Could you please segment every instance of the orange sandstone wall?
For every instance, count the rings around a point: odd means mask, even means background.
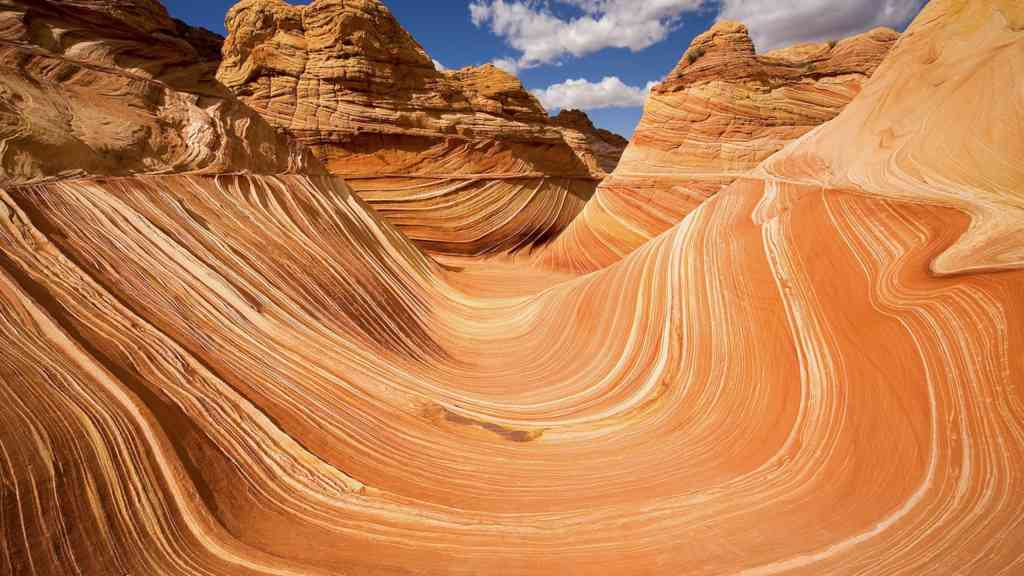
[[[611,264],[678,222],[694,208],[789,143],[836,116],[858,93],[898,39],[895,31],[880,29],[834,43],[806,44],[758,55],[744,25],[723,20],[695,39],[675,69],[650,93],[643,117],[616,170],[601,185],[583,213],[541,258],[545,265],[587,272]]]
[[[490,65],[443,72],[436,70],[429,56],[380,1],[317,0],[307,6],[291,6],[280,0],[243,0],[227,14],[228,37],[218,78],[242,100],[260,112],[268,121],[310,147],[333,174],[345,176],[360,195],[420,245],[438,254],[481,255],[532,249],[557,235],[578,213],[598,183],[615,164],[626,142],[579,119],[564,117],[550,119],[538,101],[512,76]]]

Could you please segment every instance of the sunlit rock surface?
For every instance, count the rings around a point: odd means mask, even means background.
[[[884,63],[884,79],[876,82],[825,130],[818,131],[764,165],[762,172],[786,174],[786,178],[833,187],[852,187],[884,197],[930,202],[962,209],[971,214],[971,225],[963,236],[934,260],[931,271],[942,274],[1024,267],[1024,137],[1024,83],[1019,72],[1024,66],[1024,50],[1019,39],[1024,26],[1024,4],[1007,0],[996,2],[932,2],[913,33],[902,42],[899,55]]]
[[[540,259],[547,265],[582,271],[597,270],[617,260],[677,223],[695,207],[795,139],[836,116],[856,96],[899,37],[890,29],[878,29],[838,42],[801,45],[758,55],[744,25],[722,20],[695,39],[674,70],[652,91],[632,140],[612,176],[605,180],[580,217]]]
[[[483,255],[530,250],[559,234],[592,195],[597,184],[615,165],[627,141],[593,127],[587,118],[549,118],[540,103],[513,76],[491,65],[439,72],[426,52],[401,26],[381,1],[316,0],[307,6],[286,4],[283,0],[243,0],[227,16],[228,37],[218,78],[270,122],[309,146],[334,174],[344,176],[359,194],[419,245],[438,254]]]
[[[1008,224],[1021,224],[1013,204],[1024,184],[1015,155],[1024,136],[1021,105],[1024,10],[1010,0],[933,0],[847,111],[700,204],[668,230],[602,270],[582,276],[500,260],[441,266],[361,200],[339,178],[325,175],[182,174],[64,179],[0,187],[0,574],[342,575],[956,574],[1013,576],[1024,570],[1024,274],[1015,266]],[[929,114],[897,105],[903,93],[936,111],[988,102],[965,130],[963,114]],[[842,147],[845,137],[864,142],[863,155]],[[897,153],[885,154],[890,129],[900,138]],[[991,206],[1007,208],[990,226]]]
[[[62,175],[122,175],[143,173],[248,171],[266,173],[314,170],[315,158],[280,135],[257,114],[236,99],[215,80],[221,39],[211,33],[188,27],[170,18],[161,4],[146,0],[123,0],[60,2],[45,0],[11,0],[0,5],[0,182],[21,182]]]

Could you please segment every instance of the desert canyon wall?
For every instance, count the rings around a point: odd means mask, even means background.
[[[4,3],[0,30],[19,65],[2,67],[2,93],[4,144],[4,181],[0,194],[0,574],[54,576],[71,574],[220,575],[797,575],[848,574],[1013,576],[1024,571],[1024,275],[1020,265],[1024,166],[1024,33],[1024,6],[1015,0],[932,0],[839,115],[804,134],[763,135],[783,148],[744,174],[733,174],[661,234],[609,263],[588,274],[466,259],[464,267],[442,266],[283,134],[276,134],[229,94],[200,94],[206,73],[168,52],[166,65],[143,66],[132,39],[162,7],[143,0]],[[205,110],[216,138],[188,138],[189,126],[157,121],[164,101]],[[119,125],[176,143],[129,155]],[[604,224],[614,238],[618,221],[587,220],[594,234],[576,236],[580,253],[597,253]],[[85,146],[77,156],[54,159],[52,140],[59,133]],[[158,33],[189,45],[193,34],[162,18]],[[60,113],[37,125],[31,103],[57,101]],[[260,153],[279,174],[257,173],[246,152]],[[99,153],[105,142],[124,153],[125,168]],[[295,41],[267,16],[280,45]],[[712,145],[706,160],[720,171],[721,152]],[[378,3],[349,0],[337,6],[372,7]]]
[[[839,114],[859,92],[899,37],[893,30],[881,28],[836,42],[799,45],[758,55],[745,25],[722,20],[694,40],[673,71],[650,92],[641,121],[617,168],[601,185],[583,213],[538,259],[546,265],[583,272],[604,268],[676,224],[694,208],[797,138]]]
[[[316,0],[307,6],[291,5],[281,0],[244,0],[229,12],[226,23],[229,32],[218,79],[273,124],[311,148],[333,174],[344,176],[359,195],[422,247],[439,254],[474,255],[514,252],[542,245],[562,231],[592,195],[597,183],[614,167],[627,142],[619,136],[595,129],[582,112],[550,119],[541,105],[513,76],[491,65],[439,72],[428,55],[379,0]]]

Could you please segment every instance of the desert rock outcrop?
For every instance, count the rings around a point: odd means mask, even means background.
[[[1024,68],[1024,48],[1019,37],[1024,26],[1024,5],[1008,0],[993,2],[936,2],[927,9],[913,35],[902,41],[899,53],[885,62],[880,78],[825,130],[817,131],[763,166],[762,172],[784,174],[787,179],[837,188],[851,187],[888,198],[933,202],[962,209],[971,215],[971,225],[961,238],[933,261],[931,270],[938,274],[1024,268],[1024,137],[1024,92],[1018,71]]]
[[[626,142],[577,118],[550,119],[536,98],[513,76],[491,65],[440,72],[420,45],[405,31],[385,6],[376,0],[316,0],[308,6],[290,5],[281,0],[245,0],[231,9],[226,21],[229,33],[218,78],[270,122],[310,147],[333,174],[344,176],[360,195],[419,244],[437,253],[475,255],[525,250],[552,239],[577,214],[607,170],[613,167]]]
[[[584,212],[541,259],[551,265],[585,271],[605,267],[675,224],[699,204],[779,150],[817,126],[835,117],[857,94],[888,53],[898,37],[891,29],[878,29],[838,42],[802,45],[757,55],[745,25],[723,20],[695,39],[674,70],[649,95],[641,122],[614,173],[604,181]]]
[[[0,182],[21,182],[63,175],[122,175],[147,173],[248,171],[266,173],[313,171],[318,163],[307,151],[293,144],[217,83],[220,38],[171,19],[161,4],[147,0],[125,0],[58,2],[47,0],[13,0],[0,7]]]

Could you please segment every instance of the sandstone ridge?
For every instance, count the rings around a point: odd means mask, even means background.
[[[892,30],[881,28],[837,42],[799,45],[758,55],[745,25],[722,20],[694,40],[677,65],[649,95],[641,121],[616,170],[601,185],[582,215],[543,257],[545,264],[583,270],[597,269],[615,261],[682,219],[691,210],[789,143],[839,114],[883,61],[899,36]],[[578,246],[592,247],[587,254]]]
[[[515,77],[491,65],[439,72],[423,48],[406,32],[383,3],[373,0],[317,0],[308,5],[290,5],[281,0],[244,0],[229,11],[226,22],[229,33],[218,78],[242,100],[260,112],[269,122],[311,148],[333,174],[346,176],[359,194],[423,246],[442,254],[487,254],[529,249],[554,237],[577,214],[598,183],[615,164],[626,142],[594,128],[589,121],[568,123],[552,118]]]

